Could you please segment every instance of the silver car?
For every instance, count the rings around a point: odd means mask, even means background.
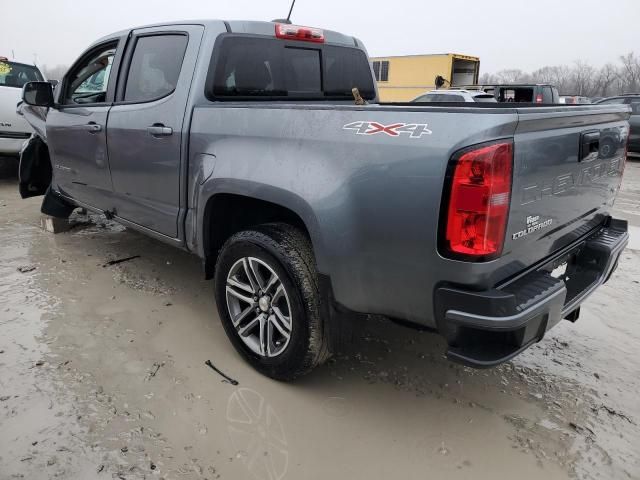
[[[419,96],[411,101],[417,103],[431,103],[454,102],[487,103],[497,103],[497,102],[493,95],[483,91],[479,91],[459,89],[451,89],[447,90],[434,90]]]

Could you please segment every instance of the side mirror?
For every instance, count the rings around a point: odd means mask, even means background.
[[[28,82],[23,87],[22,98],[25,103],[32,106],[51,107],[54,105],[52,84],[48,82]]]
[[[60,80],[48,80],[48,81],[54,88],[58,85],[59,81]]]

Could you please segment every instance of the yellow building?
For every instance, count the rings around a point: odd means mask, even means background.
[[[380,96],[380,102],[404,102],[409,101],[421,94],[435,88],[435,80],[437,76],[442,76],[445,80],[444,88],[477,84],[478,80],[480,61],[478,57],[450,53],[444,54],[397,56],[371,58]]]

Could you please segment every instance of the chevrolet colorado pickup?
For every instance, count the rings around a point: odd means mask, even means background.
[[[449,358],[478,368],[505,362],[543,337],[561,319],[577,320],[581,302],[611,275],[628,240],[627,223],[609,216],[624,171],[629,106],[574,106],[522,104],[380,104],[366,50],[359,39],[331,31],[278,23],[210,20],[156,25],[119,32],[99,40],[81,56],[53,92],[49,83],[29,83],[24,87],[22,112],[37,132],[22,153],[19,185],[23,196],[44,195],[42,212],[65,218],[77,206],[101,212],[127,226],[202,257],[206,277],[214,279],[216,303],[224,329],[237,351],[260,372],[277,379],[291,379],[310,371],[334,352],[349,314],[379,314],[439,332],[447,340]],[[616,147],[603,156],[598,145],[607,138]]]

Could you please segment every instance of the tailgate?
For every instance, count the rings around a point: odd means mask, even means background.
[[[627,139],[629,111],[627,106],[590,106],[565,108],[519,109],[519,121],[514,138],[514,170],[512,198],[504,250],[505,255],[515,254],[529,262],[535,262],[564,247],[604,221],[610,210],[620,186],[624,167],[624,150]]]

